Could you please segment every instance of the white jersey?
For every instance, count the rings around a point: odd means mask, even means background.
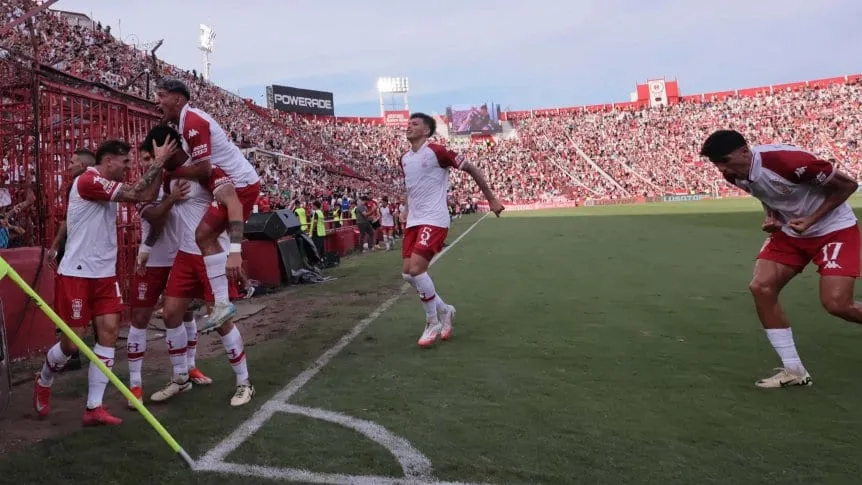
[[[179,239],[178,250],[186,253],[196,255],[202,255],[195,238],[196,230],[207,211],[214,201],[210,187],[202,185],[207,182],[192,182],[190,190],[186,198],[177,202],[171,210],[177,218],[178,241]],[[223,232],[219,237],[218,241],[223,251],[227,251],[229,240],[228,232]],[[178,182],[176,179],[170,182],[172,191]],[[215,171],[212,176],[216,177]]]
[[[752,147],[753,158],[750,173],[747,179],[725,179],[758,199],[768,208],[776,212],[780,221],[786,226],[781,229],[786,234],[792,237],[817,237],[856,225],[857,218],[847,201],[834,209],[800,235],[785,225],[791,220],[808,216],[814,213],[827,197],[823,187],[835,174],[832,163],[818,159],[815,155],[791,145],[773,144]]]
[[[218,123],[207,113],[186,104],[181,111],[180,115],[179,126],[184,149],[191,159],[192,163],[196,163],[209,160],[212,166],[220,168],[230,179],[236,188],[242,188],[259,182],[259,177],[254,167],[245,157],[239,149],[230,139]]]
[[[167,214],[166,218],[161,234],[152,249],[148,260],[147,267],[171,267],[176,256],[179,246],[180,229],[178,225],[178,219],[172,209]],[[142,215],[145,210],[149,208],[158,206],[167,196],[163,188],[160,188],[159,195],[155,201],[138,205],[138,212]],[[141,239],[142,244],[146,240],[152,228],[151,224],[145,219],[141,217],[142,234]]]
[[[461,169],[465,162],[462,156],[440,145],[426,143],[416,152],[409,150],[402,156],[401,165],[404,173],[407,195],[408,215],[406,227],[426,225],[448,228],[450,224],[450,219],[447,202],[447,195],[449,187],[448,177],[450,168]]]
[[[381,225],[385,227],[394,227],[394,218],[392,213],[388,204],[380,205]]]
[[[67,227],[67,238],[65,252],[57,271],[59,275],[87,278],[104,278],[116,276],[117,250],[117,206],[116,199],[123,184],[104,178],[96,168],[90,166],[72,182],[69,196],[66,223]]]

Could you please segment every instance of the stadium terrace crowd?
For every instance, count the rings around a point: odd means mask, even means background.
[[[835,159],[842,170],[858,178],[862,176],[859,141],[862,129],[862,87],[858,84],[837,84],[826,87],[704,102],[684,102],[666,107],[635,111],[581,112],[532,117],[513,122],[513,137],[477,143],[440,139],[436,141],[455,146],[487,173],[493,190],[507,203],[599,198],[659,197],[663,195],[711,192],[737,193],[724,183],[716,171],[698,158],[698,145],[711,131],[719,127],[739,130],[754,143],[788,142],[812,149],[826,159]],[[406,147],[402,129],[378,125],[303,118],[263,108],[202,79],[198,73],[177,68],[115,38],[109,28],[82,22],[77,25],[53,11],[40,14],[34,28],[41,43],[41,62],[85,79],[98,81],[142,98],[153,91],[146,86],[145,68],[161,77],[179,78],[192,89],[192,102],[218,120],[240,148],[257,149],[253,156],[273,208],[285,207],[298,198],[306,202],[315,198],[355,198],[364,193],[401,199],[401,169],[396,162]],[[463,173],[452,174],[452,202],[464,203],[469,198],[481,198]],[[29,26],[21,25],[0,42],[2,46],[27,54],[30,45]],[[2,17],[10,20],[23,12],[6,2]]]

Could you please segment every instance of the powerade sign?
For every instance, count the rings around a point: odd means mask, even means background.
[[[295,113],[328,116],[334,116],[334,108],[333,93],[320,91],[283,86],[274,85],[267,87],[267,99],[268,107],[291,113]]]
[[[664,195],[664,202],[673,202],[696,201],[708,199],[711,197],[707,194],[692,194],[688,195]]]

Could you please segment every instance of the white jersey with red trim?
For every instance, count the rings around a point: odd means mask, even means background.
[[[69,194],[66,223],[67,227],[67,238],[65,252],[57,271],[59,275],[87,278],[104,278],[116,276],[117,250],[117,197],[123,184],[104,178],[96,168],[90,167],[73,181]]]
[[[214,167],[209,181],[192,182],[187,197],[177,202],[172,208],[172,212],[176,219],[176,224],[179,250],[189,254],[201,255],[195,236],[197,228],[210,206],[216,204],[212,195],[212,189],[224,183],[229,183],[228,179],[220,169]],[[229,237],[226,231],[219,236],[218,241],[223,251],[227,250],[229,243]],[[170,187],[173,191],[178,180],[171,180]]]
[[[183,144],[183,148],[190,157],[193,163],[209,160],[212,166],[220,168],[230,179],[237,188],[242,188],[259,182],[259,177],[254,167],[230,139],[218,123],[209,114],[199,109],[191,108],[187,103],[180,112],[179,129]]]
[[[392,211],[389,204],[382,204],[380,207],[381,225],[385,227],[394,227],[394,219]]]
[[[179,241],[180,231],[178,218],[173,210],[169,210],[166,216],[166,219],[161,232],[157,241],[152,248],[148,259],[147,266],[156,268],[172,266],[179,248]],[[163,202],[167,195],[163,187],[161,187],[156,201],[140,204],[137,208],[141,218],[141,225],[142,231],[141,242],[143,243],[147,238],[152,228],[151,224],[143,217],[143,212],[149,208],[156,207]]]
[[[835,175],[835,169],[830,162],[819,159],[811,153],[791,145],[775,144],[755,146],[751,150],[753,155],[750,173],[747,179],[726,179],[731,183],[760,200],[764,205],[777,213],[779,219],[785,226],[781,230],[791,237],[817,237],[856,225],[857,219],[850,205],[846,202],[838,206],[800,235],[785,225],[792,219],[805,217],[813,214],[826,198],[827,194],[823,187]]]
[[[450,220],[447,203],[447,195],[449,188],[449,168],[461,169],[465,162],[462,156],[437,144],[426,143],[416,151],[409,150],[402,156],[401,165],[404,173],[407,196],[408,215],[406,227],[428,225],[449,228]]]

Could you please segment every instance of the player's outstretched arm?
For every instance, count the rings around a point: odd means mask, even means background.
[[[243,207],[236,193],[235,187],[231,184],[226,184],[217,188],[213,195],[216,201],[222,204],[226,207],[228,215],[229,227],[230,246],[226,270],[227,276],[235,281],[240,281],[242,261],[241,252],[241,245],[244,233],[244,228]]]
[[[498,217],[505,208],[499,201],[489,186],[483,173],[477,166],[467,161],[461,168],[465,172],[469,173],[476,183],[489,203],[490,210]]]
[[[847,201],[850,196],[858,190],[858,183],[853,179],[842,172],[836,170],[832,176],[823,186],[826,193],[826,197],[822,204],[809,216],[792,220],[788,222],[788,226],[798,233],[802,233],[840,205]]]

